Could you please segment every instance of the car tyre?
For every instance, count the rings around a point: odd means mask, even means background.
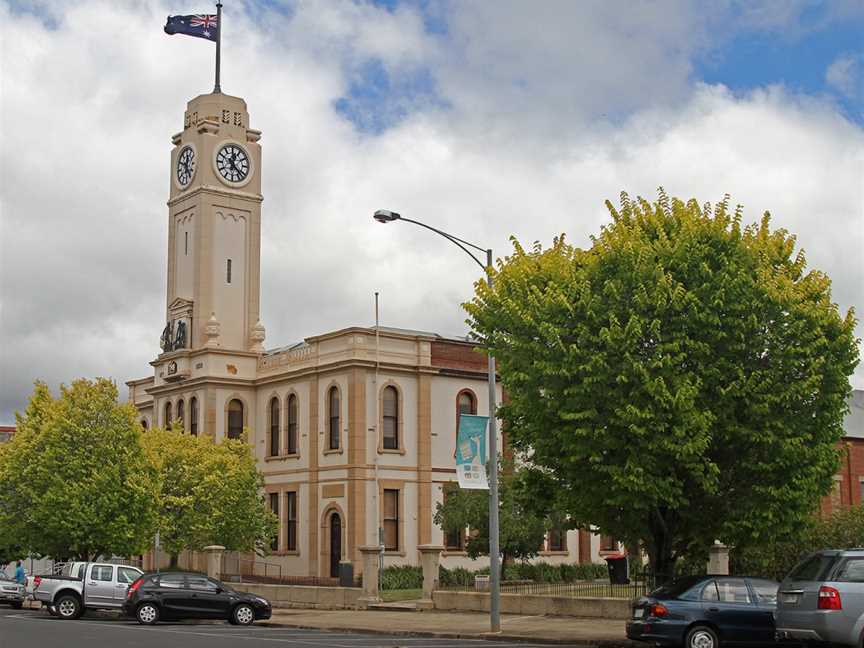
[[[229,622],[235,625],[247,626],[252,624],[255,616],[253,608],[249,605],[242,602],[233,609]]]
[[[65,594],[58,598],[55,605],[58,618],[65,620],[73,620],[79,618],[83,612],[80,600],[75,596],[71,594]]]
[[[136,618],[140,625],[154,625],[158,622],[160,614],[159,609],[156,605],[150,602],[144,602],[137,607],[136,612]]]
[[[720,642],[717,633],[710,627],[702,625],[698,625],[690,629],[686,635],[685,644],[685,648],[720,648]]]

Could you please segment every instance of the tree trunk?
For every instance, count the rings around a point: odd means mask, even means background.
[[[662,511],[656,510],[650,524],[651,534],[650,545],[648,549],[650,566],[657,586],[668,582],[674,578],[674,571],[676,559],[672,546],[672,535],[667,521],[664,516]]]

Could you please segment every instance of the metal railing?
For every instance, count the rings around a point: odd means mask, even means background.
[[[240,558],[235,555],[224,554],[222,558],[222,580],[229,582],[310,586],[331,587],[339,586],[339,579],[334,577],[299,576],[284,574],[281,565],[274,563],[269,563],[251,559]],[[361,579],[354,578],[354,587],[362,587]]]

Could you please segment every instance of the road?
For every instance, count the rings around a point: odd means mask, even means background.
[[[0,648],[274,648],[539,648],[527,643],[488,642],[482,640],[444,639],[304,630],[258,624],[245,628],[239,628],[226,623],[209,621],[176,623],[161,623],[154,627],[140,626],[137,622],[112,615],[88,615],[76,621],[61,621],[40,610],[12,610],[4,605],[0,610]]]

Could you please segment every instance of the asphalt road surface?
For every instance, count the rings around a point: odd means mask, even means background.
[[[43,610],[14,610],[0,605],[0,648],[268,648],[535,648],[533,644],[523,643],[490,642],[482,640],[444,639],[319,631],[267,626],[265,622],[241,629],[226,623],[207,621],[201,622],[161,623],[154,627],[141,626],[137,622],[112,615],[91,614],[74,621],[63,621],[50,616]]]

